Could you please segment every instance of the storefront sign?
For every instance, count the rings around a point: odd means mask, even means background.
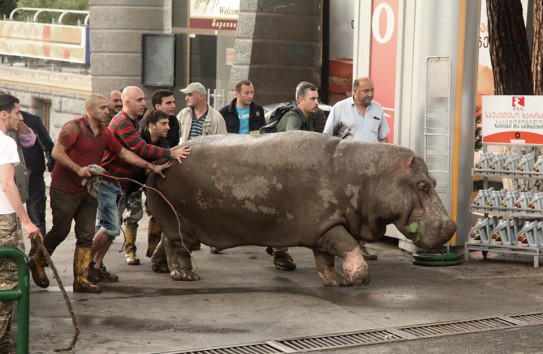
[[[190,28],[221,30],[236,30],[238,17],[240,8],[240,0],[190,0]]]
[[[88,49],[87,42],[88,28],[79,26],[54,25],[39,23],[11,21],[0,21],[0,51],[0,55],[5,55],[20,56],[88,64]]]
[[[482,143],[521,144],[543,145],[543,96],[483,96],[482,103]]]

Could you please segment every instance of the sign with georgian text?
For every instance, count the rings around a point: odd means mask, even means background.
[[[237,30],[237,23],[240,7],[240,0],[190,0],[190,28],[220,30]]]
[[[483,96],[482,101],[482,143],[514,144],[543,145],[543,96],[504,96]]]

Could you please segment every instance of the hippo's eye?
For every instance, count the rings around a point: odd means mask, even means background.
[[[429,189],[429,187],[427,183],[423,182],[419,182],[418,185],[418,189],[423,192],[426,193],[428,193]]]

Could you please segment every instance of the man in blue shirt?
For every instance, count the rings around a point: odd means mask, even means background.
[[[235,89],[236,98],[235,98],[227,105],[220,109],[221,114],[225,120],[228,133],[241,134],[248,134],[252,132],[258,133],[259,129],[265,124],[265,120],[263,107],[253,101],[254,95],[254,87],[250,80],[242,80],[236,84]]]

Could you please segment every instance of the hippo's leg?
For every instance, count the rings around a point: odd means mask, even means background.
[[[164,238],[164,246],[169,270],[170,268],[170,274],[173,280],[190,281],[200,280],[200,277],[196,273],[192,272],[192,264],[189,250],[180,239],[172,240],[168,238]]]
[[[163,233],[160,240],[157,246],[151,257],[151,266],[153,271],[159,273],[170,273],[167,262],[165,247],[165,239],[167,239]]]
[[[364,259],[358,243],[347,231],[343,226],[337,225],[326,232],[319,240],[317,245],[319,249],[332,255],[336,255],[343,259],[343,268],[347,279],[357,286],[366,285],[370,283],[369,269]]]
[[[327,286],[337,287],[340,286],[353,286],[352,282],[345,278],[345,276],[336,270],[335,267],[334,260],[335,256],[325,252],[319,250],[313,249],[314,256],[318,273],[322,280],[324,285]]]

